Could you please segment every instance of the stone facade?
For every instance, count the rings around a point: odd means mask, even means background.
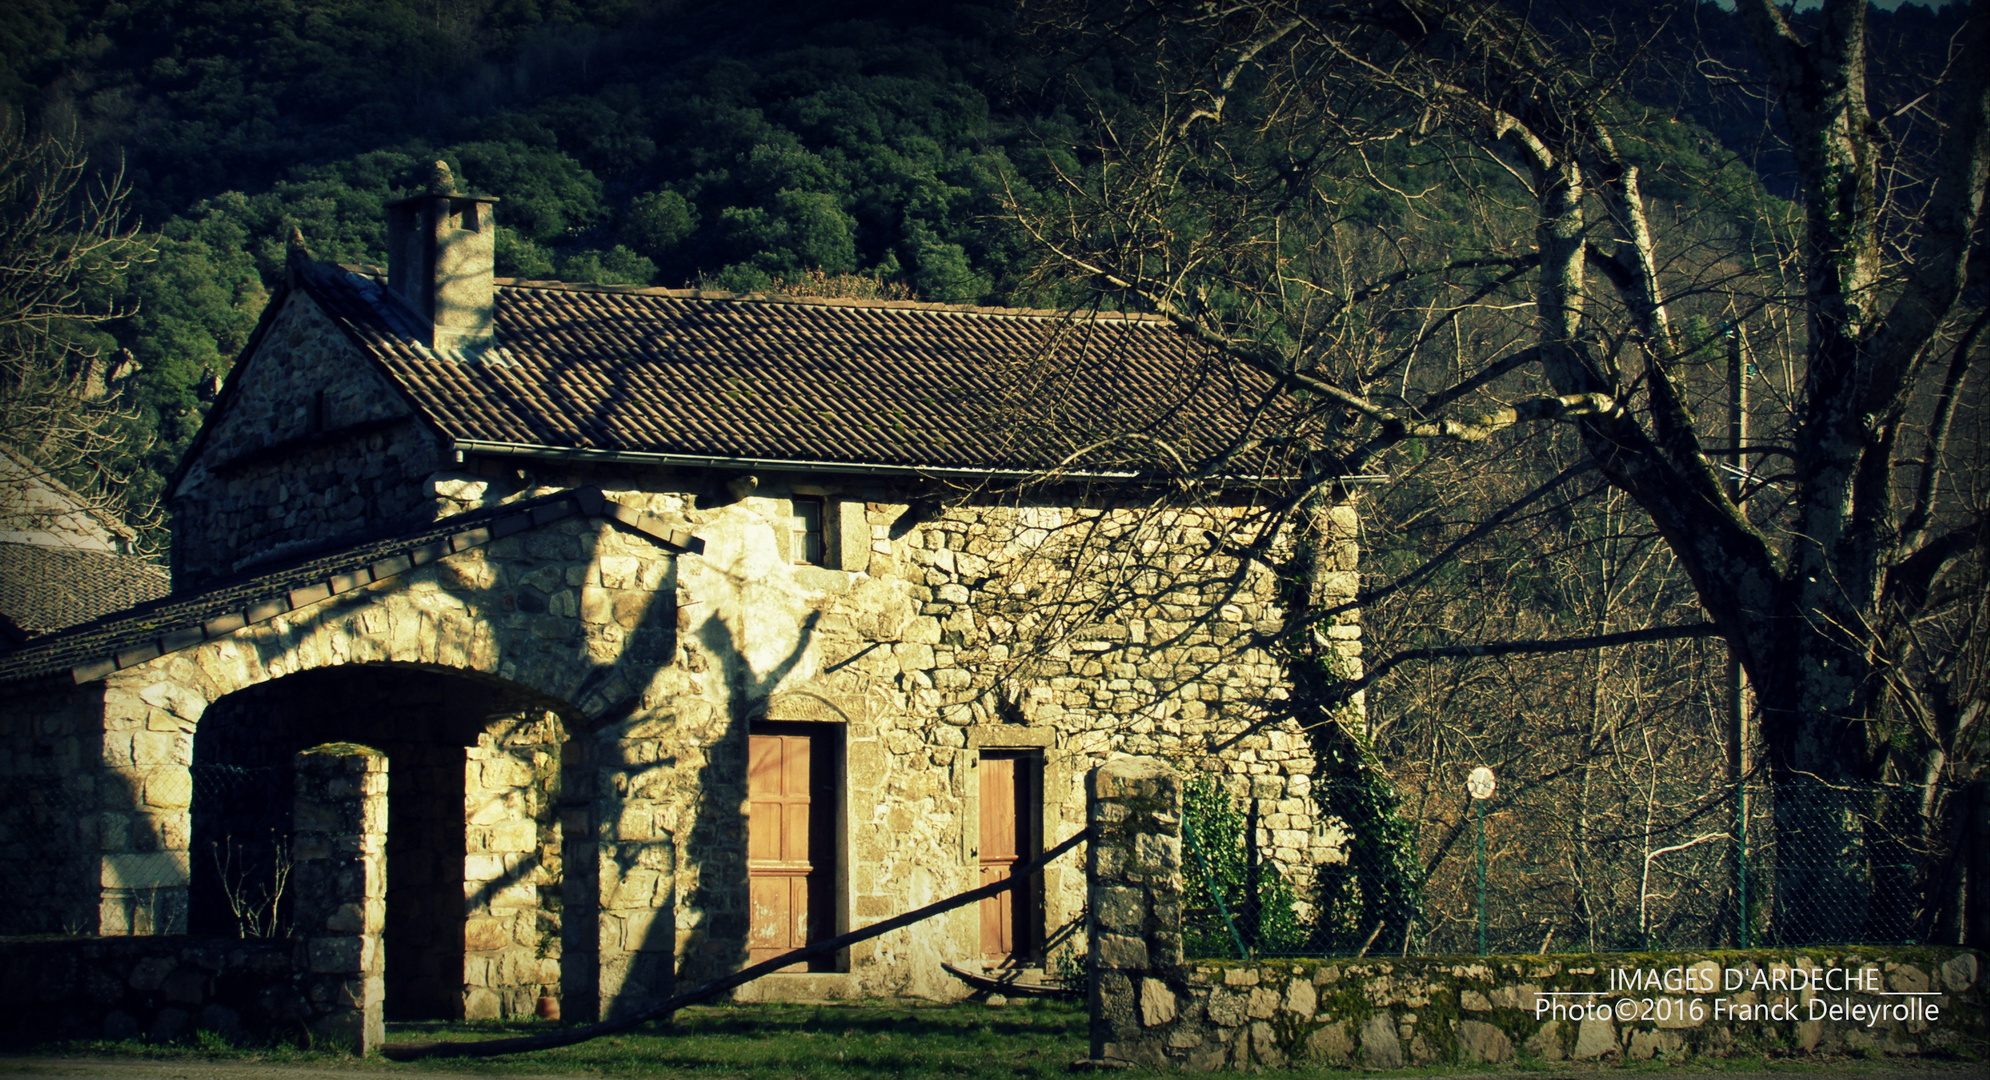
[[[704,979],[737,965],[748,918],[743,877],[746,732],[759,720],[835,725],[842,759],[837,930],[852,928],[976,885],[977,762],[985,751],[1012,748],[1040,756],[1043,786],[1038,831],[1046,847],[1083,827],[1082,775],[1112,755],[1137,749],[1216,769],[1236,794],[1259,799],[1263,839],[1303,873],[1312,826],[1303,740],[1276,729],[1250,737],[1223,763],[1202,759],[1206,738],[1255,720],[1283,694],[1282,670],[1258,637],[1277,617],[1275,583],[1264,568],[1238,562],[1221,594],[1175,592],[1052,636],[1027,598],[1071,584],[1071,553],[1048,550],[1075,523],[1096,524],[1108,512],[1053,504],[961,506],[907,525],[916,500],[882,485],[840,487],[831,508],[865,544],[859,570],[795,565],[782,549],[783,487],[709,509],[698,505],[696,480],[662,476],[646,491],[625,476],[538,474],[534,486],[443,478],[435,489],[502,502],[597,480],[615,500],[701,537],[704,553],[686,557],[613,523],[574,519],[487,543],[60,694],[15,761],[50,771],[49,781],[93,786],[102,881],[91,923],[103,934],[183,928],[197,811],[189,776],[199,762],[250,764],[332,737],[383,745],[392,760],[462,794],[465,818],[436,803],[438,843],[405,842],[408,862],[466,883],[471,909],[409,917],[400,934],[462,934],[460,952],[404,961],[463,969],[459,1007],[469,1017],[531,1013],[541,997],[565,998],[568,1015],[640,1007],[684,979]],[[839,972],[777,977],[742,994],[954,996],[963,991],[938,966],[976,956],[977,917],[970,911],[852,949]],[[1043,877],[1043,935],[1068,950],[1084,903],[1079,869],[1055,865]],[[413,743],[422,706],[412,672],[462,699],[488,703]],[[64,773],[34,746],[70,746],[79,767]],[[287,742],[260,757],[244,743],[246,731]],[[396,824],[418,837],[423,810],[407,803]]]
[[[826,931],[851,930],[980,884],[981,763],[992,754],[1021,757],[1034,785],[1020,830],[1041,851],[1084,828],[1086,772],[1121,754],[1155,755],[1215,776],[1238,798],[1254,800],[1260,843],[1304,889],[1313,861],[1333,857],[1308,795],[1313,765],[1304,737],[1274,723],[1215,759],[1206,747],[1278,712],[1288,684],[1277,651],[1287,584],[1237,544],[1258,511],[1248,500],[1158,511],[1140,488],[1049,484],[1021,494],[956,488],[910,473],[578,463],[572,455],[455,454],[300,290],[271,315],[175,486],[176,573],[182,590],[294,555],[455,520],[482,522],[404,555],[283,592],[284,598],[101,663],[78,686],[47,678],[0,712],[1,778],[61,786],[88,802],[87,825],[47,846],[67,877],[31,917],[109,935],[178,932],[213,908],[199,852],[232,828],[202,806],[202,770],[259,769],[323,741],[356,741],[384,752],[391,777],[383,928],[387,1017],[529,1015],[551,998],[569,1018],[625,1012],[744,964],[751,920],[747,840],[749,736],[763,725],[821,731],[835,780],[824,820],[835,853]],[[773,976],[741,989],[737,997],[962,996],[940,965],[981,960],[980,915],[969,909],[850,948],[829,969]],[[1030,958],[1053,969],[1083,953],[1084,873],[1073,861],[1043,873]],[[1350,599],[1357,584],[1353,510],[1323,510],[1326,600]],[[1359,625],[1350,612],[1331,635],[1358,666]],[[797,504],[821,507],[820,540],[796,535]],[[559,500],[573,491],[598,491],[584,514]]]

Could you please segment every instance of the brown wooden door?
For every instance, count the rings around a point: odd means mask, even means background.
[[[980,884],[987,885],[1009,878],[1016,864],[1038,853],[1034,827],[1038,802],[1036,760],[1018,752],[985,752],[980,762]],[[984,959],[990,963],[1011,964],[1036,959],[1037,898],[1034,883],[1028,883],[981,901],[981,936]]]
[[[756,728],[749,738],[749,783],[748,862],[751,915],[748,947],[750,963],[757,963],[833,935],[833,834],[834,796],[833,745],[825,734]],[[828,958],[810,967],[827,970]],[[798,965],[784,970],[806,970]]]

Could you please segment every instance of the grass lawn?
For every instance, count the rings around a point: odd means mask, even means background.
[[[187,1076],[323,1080],[327,1077],[438,1074],[537,1077],[633,1077],[735,1080],[989,1078],[1071,1077],[1070,1065],[1087,1056],[1086,1013],[1080,1004],[1030,1001],[995,1007],[973,1003],[938,1005],[904,1002],[837,1005],[736,1005],[691,1007],[677,1014],[675,1022],[560,1049],[488,1059],[445,1058],[405,1064],[292,1047],[232,1048],[208,1036],[171,1044],[79,1042],[43,1046],[31,1052],[41,1062],[79,1057],[81,1067],[105,1071],[93,1062],[145,1064],[143,1073],[117,1072],[134,1080]],[[1745,1059],[1629,1063],[1524,1061],[1497,1066],[1431,1066],[1392,1071],[1384,1076],[1475,1080],[1597,1080],[1604,1076],[1762,1080],[1829,1076],[1860,1080],[1949,1080],[1980,1076],[1981,1063],[1958,1060],[1825,1058]],[[389,1043],[485,1039],[546,1031],[546,1023],[391,1024]],[[1297,1080],[1343,1080],[1348,1069],[1313,1064],[1269,1073]],[[7,1058],[0,1055],[0,1076],[11,1075]],[[1139,1068],[1126,1075],[1167,1075]]]
[[[678,1013],[673,1024],[650,1031],[613,1036],[572,1047],[502,1059],[514,1072],[588,1071],[611,1075],[669,1075],[756,1080],[796,1077],[1021,1077],[1063,1075],[1071,1062],[1087,1055],[1086,1015],[1082,1005],[1032,1002],[993,1007],[977,1004],[750,1005],[694,1007]],[[436,1029],[402,1028],[389,1041],[457,1037],[455,1033],[512,1034],[533,1030],[530,1025],[461,1025]],[[461,1069],[468,1063],[460,1058],[437,1062],[437,1068]]]
[[[38,1053],[131,1056],[325,1065],[349,1063],[355,1071],[550,1074],[784,1080],[796,1077],[1065,1077],[1071,1062],[1087,1056],[1086,1017],[1083,1005],[1032,1001],[995,1007],[979,1004],[726,1005],[689,1007],[676,1015],[675,1022],[560,1049],[488,1059],[446,1058],[401,1065],[376,1059],[361,1063],[347,1057],[292,1048],[229,1049],[208,1038],[170,1046],[136,1043],[80,1042],[42,1048]],[[548,1025],[531,1023],[390,1024],[389,1043],[491,1038],[545,1031]]]

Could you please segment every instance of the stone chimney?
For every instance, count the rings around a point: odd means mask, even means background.
[[[428,192],[388,203],[389,286],[427,326],[426,343],[436,350],[477,357],[493,342],[495,197],[460,193],[446,163],[437,161]]]

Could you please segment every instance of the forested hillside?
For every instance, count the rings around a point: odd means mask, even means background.
[[[149,503],[198,424],[204,399],[243,344],[274,282],[293,226],[320,258],[382,260],[382,202],[411,188],[439,156],[470,186],[502,197],[499,273],[534,278],[733,289],[824,288],[952,302],[1054,302],[1025,283],[1026,247],[1001,210],[1005,197],[1028,201],[1056,164],[1096,137],[1075,119],[1102,99],[1137,108],[1149,73],[1117,69],[1112,55],[1060,56],[1053,41],[1021,39],[1006,3],[720,3],[692,0],[22,0],[0,7],[0,97],[32,130],[75,135],[100,174],[123,169],[131,214],[155,248],[100,301],[133,312],[96,329],[105,352],[127,347],[140,365],[127,391],[132,502]],[[1669,135],[1653,193],[1683,200],[1694,193],[1671,178],[1707,175],[1706,158],[1737,153],[1773,178],[1782,161],[1757,152],[1762,118],[1719,112],[1708,95],[1687,83],[1642,88],[1703,112],[1718,138],[1695,126]],[[1910,6],[1875,30],[1939,48],[1947,17]],[[1088,102],[1044,94],[1058,69],[1085,67]],[[1714,25],[1711,36],[1735,42],[1735,70],[1749,63],[1738,27]],[[1732,20],[1709,6],[1703,20]]]
[[[955,302],[1017,300],[1018,245],[997,214],[1004,191],[1028,191],[1028,161],[1049,118],[1004,106],[1018,66],[1003,16],[973,5],[757,5],[748,18],[735,5],[628,0],[559,3],[405,0],[157,0],[112,4],[41,0],[0,12],[0,87],[13,111],[44,131],[76,130],[98,171],[124,168],[130,206],[156,250],[113,289],[135,312],[100,328],[103,349],[130,348],[141,366],[132,388],[133,501],[152,499],[199,420],[203,397],[242,346],[275,280],[293,226],[319,257],[376,262],[383,258],[382,202],[411,188],[439,156],[470,186],[501,196],[500,274],[601,283],[851,289]]]

